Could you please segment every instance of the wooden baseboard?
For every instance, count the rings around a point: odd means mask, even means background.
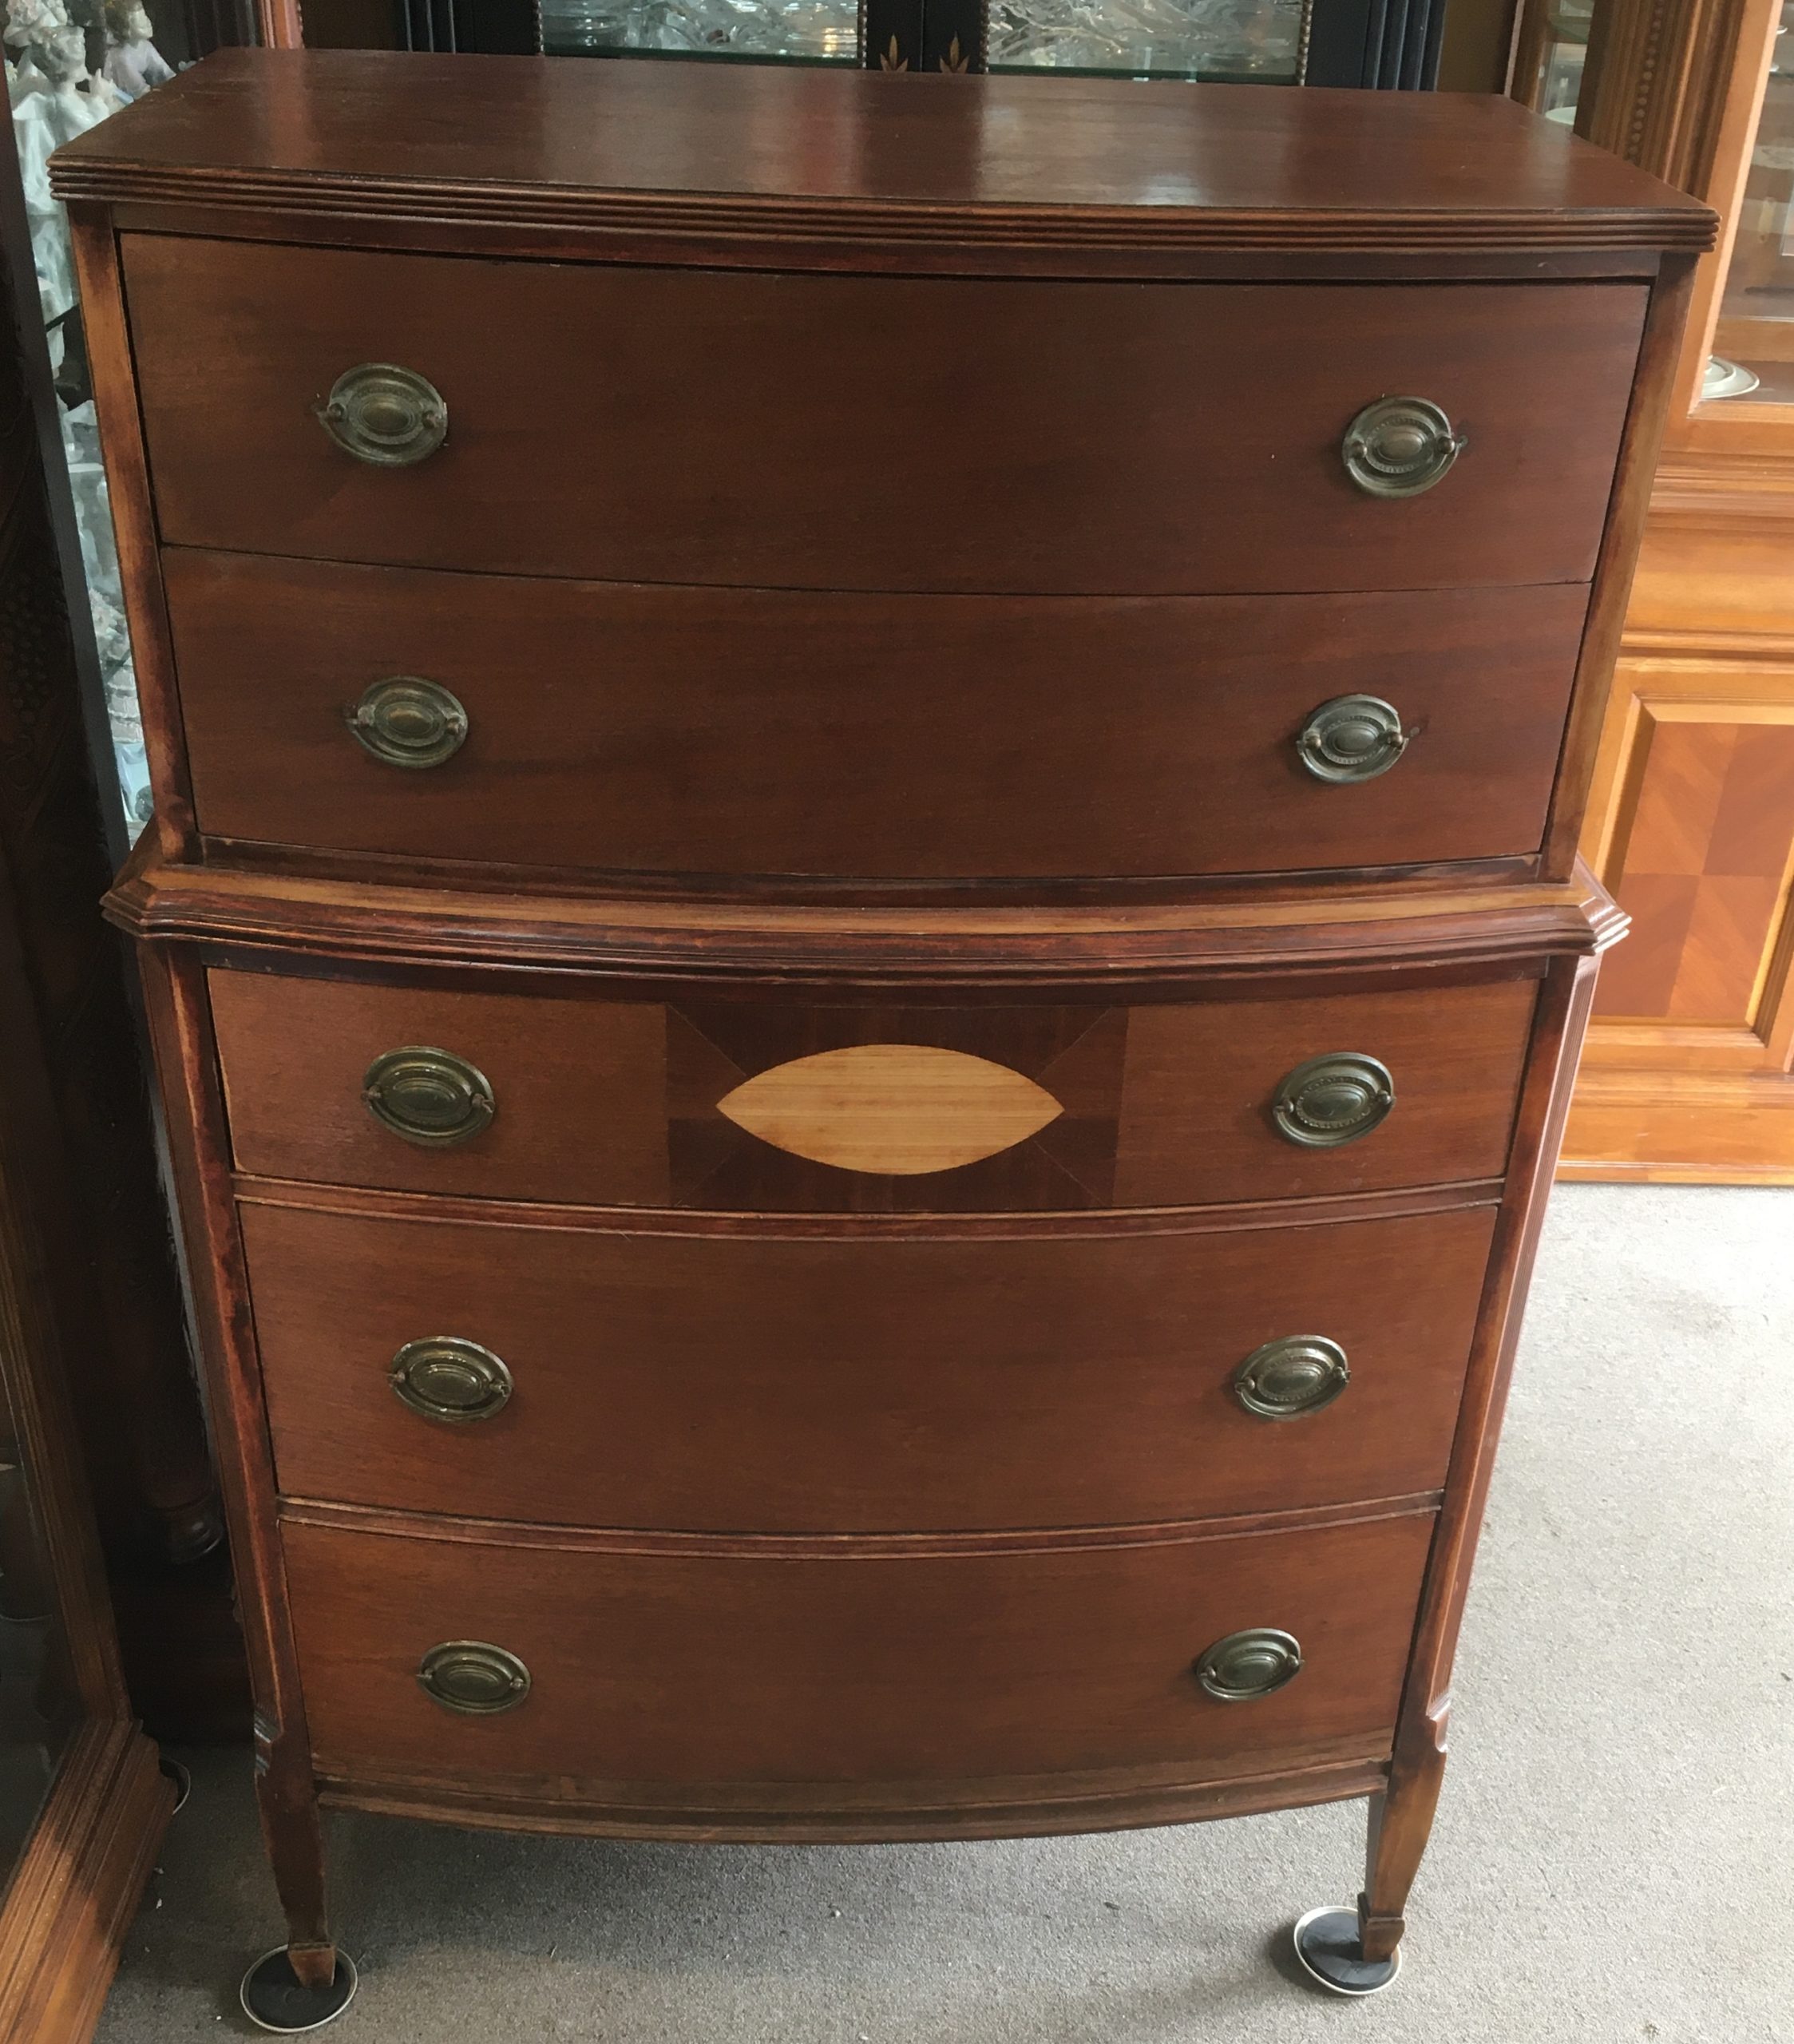
[[[0,1902],[0,2039],[6,2044],[88,2044],[117,1969],[124,1936],[136,1911],[174,1804],[175,1786],[160,1773],[156,1749],[133,1722],[101,1719],[83,1724],[63,1758],[34,1830]]]

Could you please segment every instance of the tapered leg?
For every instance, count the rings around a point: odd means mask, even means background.
[[[1416,1714],[1404,1728],[1385,1789],[1370,1800],[1365,1884],[1355,1912],[1345,1907],[1313,1911],[1297,1924],[1295,1936],[1297,1956],[1311,1977],[1334,1992],[1357,1997],[1376,1992],[1392,1982],[1397,1971],[1407,1899],[1429,1838],[1444,1777],[1447,1708],[1443,1703],[1433,1713]]]
[[[335,1947],[327,1922],[325,1845],[308,1755],[266,1717],[258,1714],[255,1725],[257,1792],[261,1825],[288,1932],[288,1943],[259,1959],[244,1976],[240,1994],[244,2011],[260,2026],[283,2034],[322,2027],[347,2008],[357,1986],[354,1967]]]
[[[1444,1775],[1447,1711],[1443,1707],[1434,1715],[1420,1718],[1408,1752],[1397,1753],[1387,1791],[1371,1800],[1365,1881],[1358,1906],[1360,1937],[1364,1958],[1372,1963],[1393,1958],[1404,1934],[1406,1902],[1431,1834]]]

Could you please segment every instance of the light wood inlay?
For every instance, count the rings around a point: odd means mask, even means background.
[[[750,1079],[719,1102],[718,1111],[764,1142],[812,1161],[865,1173],[917,1175],[969,1164],[1012,1147],[1060,1116],[1062,1105],[1033,1080],[1008,1068],[966,1053],[925,1045],[872,1043],[794,1060]]]

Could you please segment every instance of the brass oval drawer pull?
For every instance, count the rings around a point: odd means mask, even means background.
[[[1271,1628],[1254,1628],[1231,1634],[1211,1645],[1194,1665],[1199,1686],[1210,1696],[1222,1701],[1251,1701],[1269,1695],[1293,1680],[1303,1667],[1303,1654],[1297,1640],[1287,1632]]]
[[[446,1147],[468,1141],[484,1131],[495,1118],[496,1103],[489,1083],[475,1066],[452,1053],[429,1046],[406,1046],[383,1053],[370,1065],[363,1079],[363,1100],[381,1125],[407,1140],[424,1147]]]
[[[416,676],[391,676],[374,681],[345,712],[345,722],[357,743],[374,759],[402,768],[423,769],[439,766],[457,754],[468,735],[469,721],[465,707],[449,689],[432,680]]]
[[[395,1394],[410,1409],[429,1419],[446,1423],[463,1423],[487,1419],[501,1410],[511,1397],[514,1383],[503,1360],[479,1343],[457,1337],[429,1337],[406,1343],[394,1356],[389,1379]]]
[[[1358,1139],[1379,1126],[1396,1104],[1392,1075],[1380,1060],[1365,1053],[1337,1052],[1308,1060],[1289,1072],[1278,1085],[1271,1115],[1278,1133],[1291,1143],[1306,1147],[1337,1147]]]
[[[1384,398],[1364,407],[1349,424],[1341,443],[1341,456],[1349,478],[1365,493],[1384,498],[1412,497],[1432,489],[1451,469],[1466,443],[1465,436],[1455,430],[1445,411],[1429,400],[1407,396]]]
[[[1274,1421],[1297,1418],[1322,1410],[1343,1392],[1351,1380],[1345,1351],[1336,1342],[1319,1336],[1293,1336],[1273,1341],[1257,1348],[1238,1366],[1232,1378],[1232,1390],[1238,1403],[1250,1414]]]
[[[348,370],[336,379],[325,402],[316,408],[317,417],[334,442],[349,455],[368,465],[393,467],[412,465],[429,458],[444,444],[449,427],[446,402],[427,378],[409,369],[390,363],[365,363]]]
[[[528,1696],[531,1685],[530,1673],[518,1657],[493,1644],[473,1641],[453,1641],[438,1644],[424,1654],[418,1670],[418,1681],[427,1695],[445,1708],[461,1714],[481,1715],[497,1714],[518,1707]]]
[[[1302,766],[1319,781],[1337,784],[1367,782],[1388,771],[1404,754],[1409,739],[1397,711],[1384,699],[1367,695],[1349,695],[1331,699],[1313,711],[1303,725],[1296,740],[1297,755]]]

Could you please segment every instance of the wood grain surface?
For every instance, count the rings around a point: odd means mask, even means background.
[[[380,1216],[277,1202],[245,1202],[242,1217],[280,1487],[288,1494],[376,1506],[618,1527],[822,1532],[1149,1522],[1336,1503],[1429,1491],[1442,1481],[1493,1223],[1489,1206],[1388,1219],[1214,1231],[828,1238],[763,1224],[743,1237],[454,1224],[426,1212]],[[402,1345],[442,1333],[478,1341],[503,1359],[516,1388],[501,1412],[479,1422],[436,1423],[404,1406],[386,1380]],[[1231,1395],[1237,1366],[1261,1344],[1292,1334],[1322,1334],[1345,1348],[1352,1380],[1324,1410],[1291,1421],[1253,1417]]]
[[[632,580],[834,589],[1143,594],[1442,588],[1587,580],[1594,565],[1648,295],[1636,284],[1144,286],[1123,291],[1056,283],[805,275],[506,263],[129,235],[121,244],[156,511],[164,542],[311,557]],[[398,363],[429,378],[448,407],[447,442],[414,467],[372,467],[339,450],[314,415],[341,374],[368,362]],[[1469,438],[1452,471],[1425,497],[1397,501],[1364,495],[1345,473],[1341,439],[1364,405],[1393,392],[1436,402]],[[489,336],[527,335],[528,374]],[[202,361],[190,347],[196,326],[216,337]]]
[[[391,222],[416,239],[441,222],[461,237],[546,225],[564,234],[749,244],[747,259],[839,260],[842,244],[976,264],[1020,248],[1043,266],[1074,269],[1092,252],[1259,248],[1355,252],[1360,263],[1391,251],[1578,250],[1709,246],[1713,216],[1697,201],[1491,95],[1261,92],[1101,78],[928,77],[755,65],[584,65],[511,57],[228,50],[59,153],[55,176],[63,196],[302,216],[317,224],[351,216],[362,236]]]
[[[784,1002],[631,1003],[213,971],[209,976],[235,1159],[240,1171],[267,1176],[479,1197],[750,1211],[991,1211],[1152,1206],[1347,1193],[1499,1176],[1504,1161],[1535,994],[1531,980],[1324,996],[1118,1008],[1042,1004],[897,1008]],[[1063,1110],[1032,1135],[984,1161],[921,1175],[846,1171],[776,1149],[718,1111],[743,1082],[799,1058],[859,1044],[895,1043],[951,1050],[1006,1064],[1048,1091]],[[490,1083],[497,1113],[485,1130],[454,1147],[424,1148],[382,1127],[363,1103],[362,1076],[378,1055],[403,1046],[432,1047],[469,1062]],[[1351,1051],[1380,1057],[1394,1075],[1397,1103],[1382,1125],[1344,1147],[1307,1149],[1277,1135],[1269,1110],[1284,1075],[1309,1057]]]
[[[440,1772],[594,1774],[652,1781],[806,1782],[1099,1769],[1201,1759],[1221,1775],[1252,1770],[1281,1748],[1325,1738],[1379,1737],[1392,1729],[1433,1518],[1424,1512],[1319,1529],[1208,1541],[1186,1537],[988,1551],[967,1545],[901,1555],[791,1554],[750,1543],[656,1553],[632,1536],[580,1549],[366,1534],[287,1520],[283,1535],[314,1738],[324,1772],[426,1763]],[[444,1640],[486,1640],[520,1656],[533,1678],[529,1698],[515,1711],[482,1719],[457,1716],[425,1695],[416,1677],[422,1654]],[[1216,1702],[1196,1685],[1191,1665],[1214,1640],[1252,1626],[1277,1626],[1301,1641],[1307,1665],[1283,1689],[1251,1704]]]
[[[398,856],[604,871],[934,878],[1190,874],[1495,858],[1537,850],[1559,749],[1587,597],[1576,584],[1407,594],[1174,599],[926,598],[614,585],[371,568],[171,549],[163,557],[199,828],[211,838]],[[390,675],[422,675],[451,691],[467,711],[469,735],[453,758],[423,771],[382,763],[354,743],[344,715],[370,684]],[[1396,766],[1364,785],[1327,785],[1300,766],[1294,739],[1311,712],[1337,696],[1365,691],[1391,702],[1412,737]]]

